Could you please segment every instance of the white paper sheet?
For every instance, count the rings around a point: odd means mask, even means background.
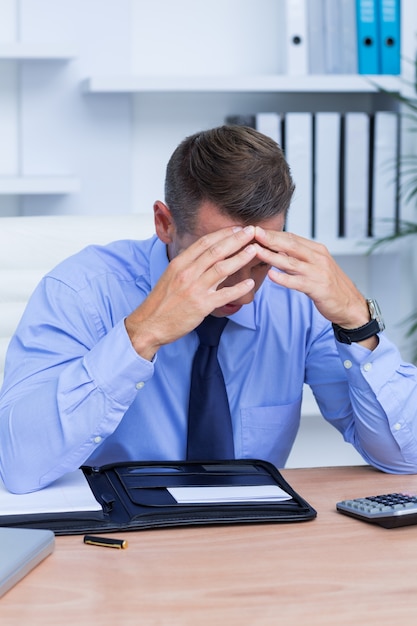
[[[207,487],[203,486],[189,487],[171,487],[167,489],[179,504],[194,504],[244,502],[276,502],[282,502],[291,499],[291,496],[276,485],[260,485],[258,486],[221,486]]]
[[[101,511],[102,508],[95,498],[82,471],[78,470],[62,477],[52,484],[41,490],[27,494],[13,494],[8,491],[0,479],[0,515],[47,513],[53,513],[87,511]]]

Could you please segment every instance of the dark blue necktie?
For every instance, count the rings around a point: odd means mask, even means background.
[[[200,339],[200,344],[195,354],[192,368],[188,420],[187,460],[222,460],[234,458],[233,433],[229,405],[223,375],[217,357],[217,350],[221,334],[228,321],[228,318],[217,318],[210,315],[195,329]]]

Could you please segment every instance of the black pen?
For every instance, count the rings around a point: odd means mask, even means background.
[[[84,543],[89,545],[93,545],[105,547],[109,547],[119,549],[126,549],[128,545],[127,541],[122,539],[117,539],[109,537],[101,537],[90,535],[84,535]]]

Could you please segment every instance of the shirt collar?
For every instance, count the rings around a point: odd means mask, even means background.
[[[167,267],[169,263],[165,244],[155,237],[155,241],[152,247],[150,257],[150,272],[151,288],[153,289],[159,279]],[[249,304],[242,306],[242,308],[234,314],[228,317],[230,320],[237,324],[252,330],[256,330],[255,315],[255,303],[254,301]]]

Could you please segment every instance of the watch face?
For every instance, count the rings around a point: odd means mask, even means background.
[[[372,300],[370,298],[367,302],[371,318],[371,319],[375,319],[378,323],[379,327],[381,331],[384,330],[385,326],[380,308],[376,300]]]

